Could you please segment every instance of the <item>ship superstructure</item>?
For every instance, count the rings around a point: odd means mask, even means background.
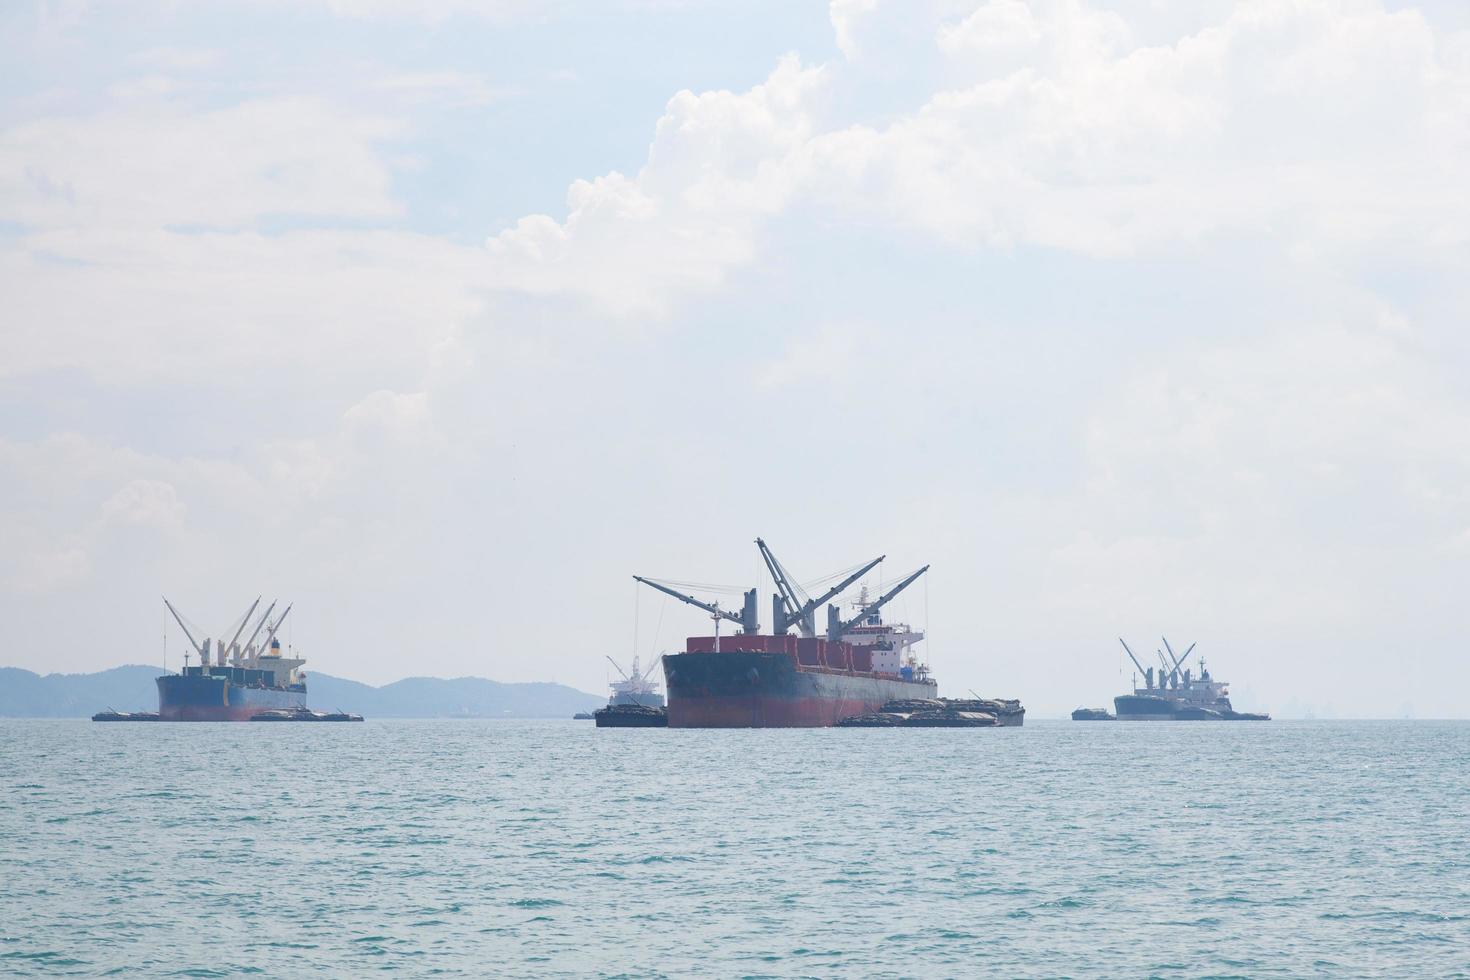
[[[277,603],[273,602],[262,614],[244,643],[239,642],[260,603],[259,596],[243,616],[228,643],[217,643],[208,637],[198,642],[183,617],[165,597],[164,602],[198,657],[198,665],[190,665],[187,653],[182,671],[157,677],[160,721],[244,721],[264,711],[306,709],[306,678],[303,659],[283,654],[277,633],[291,610],[290,604],[274,621],[271,616]]]
[[[1161,663],[1157,673],[1152,666],[1145,668],[1125,641],[1118,639],[1139,672],[1134,678],[1133,694],[1119,695],[1114,699],[1117,720],[1267,720],[1270,716],[1235,711],[1230,701],[1228,683],[1212,677],[1202,657],[1198,676],[1184,665],[1197,644],[1192,643],[1182,656],[1176,657],[1167,639],[1163,638],[1164,649],[1156,652]],[[1137,685],[1141,675],[1143,686]]]
[[[657,683],[652,680],[652,674],[660,666],[660,661],[656,659],[645,668],[641,667],[639,658],[636,654],[626,672],[612,657],[607,658],[623,679],[610,683],[609,706],[630,705],[653,708],[660,708],[665,706],[664,696],[659,692]]]
[[[904,699],[933,699],[938,686],[910,649],[924,634],[903,624],[884,624],[879,612],[929,569],[927,565],[908,575],[872,602],[864,591],[855,615],[845,619],[838,605],[828,605],[825,635],[816,634],[816,612],[885,560],[883,555],[859,566],[818,597],[810,597],[781,564],[762,539],[755,542],[777,590],[772,599],[772,632],[762,634],[758,620],[758,590],[745,590],[741,610],[738,614],[649,578],[634,576],[637,581],[709,613],[715,625],[714,636],[688,636],[684,653],[663,655],[669,727],[828,727],[845,718],[878,710],[886,702]],[[721,622],[735,623],[740,629],[732,635],[720,636]]]
[[[896,674],[909,679],[926,670],[915,658],[909,648],[924,639],[924,633],[905,624],[884,624],[880,607],[870,603],[868,586],[860,587],[859,598],[851,604],[860,614],[852,620],[853,625],[842,633],[840,638],[857,649],[870,651],[872,671],[880,673]]]

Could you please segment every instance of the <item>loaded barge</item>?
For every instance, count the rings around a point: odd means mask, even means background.
[[[828,605],[825,635],[816,635],[816,612],[884,560],[884,555],[862,565],[814,599],[799,586],[760,538],[755,543],[777,589],[772,602],[773,632],[762,633],[757,618],[757,589],[745,590],[740,613],[729,611],[651,579],[634,575],[637,581],[709,613],[715,624],[714,636],[688,636],[684,652],[662,656],[668,700],[667,723],[670,728],[768,728],[833,726],[849,718],[877,712],[894,701],[932,701],[937,698],[937,683],[909,649],[925,635],[905,624],[885,624],[880,610],[928,570],[927,565],[910,574],[873,601],[864,587],[851,617],[844,617],[837,605]],[[732,622],[740,628],[734,635],[720,636],[721,622]]]
[[[664,697],[658,692],[657,685],[650,677],[660,663],[656,660],[645,669],[640,666],[639,657],[635,655],[628,671],[624,671],[611,657],[607,658],[623,679],[610,684],[611,693],[608,704],[592,713],[596,727],[629,728],[667,727],[667,714]]]

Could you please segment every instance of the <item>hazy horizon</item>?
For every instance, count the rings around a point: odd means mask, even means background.
[[[706,615],[634,584],[633,574],[758,590],[766,630],[772,589],[752,541],[760,535],[803,582],[887,553],[871,585],[932,565],[886,615],[919,628],[942,694],[1019,697],[1036,718],[1112,703],[1132,673],[1116,637],[1146,657],[1165,635],[1230,682],[1236,707],[1288,716],[1467,718],[1463,581],[1470,577],[1470,133],[1470,7],[1445,0],[1209,0],[1180,9],[1147,1],[1002,0],[521,3],[517,0],[232,0],[203,8],[147,0],[133,5],[18,2],[0,21],[0,602],[14,667],[71,674],[183,655],[160,593],[215,636],[259,594],[295,604],[284,633],[312,670],[380,685],[410,675],[556,682],[600,694],[611,668],[711,631]]]

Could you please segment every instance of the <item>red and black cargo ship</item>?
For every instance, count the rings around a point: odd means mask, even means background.
[[[738,635],[721,639],[716,653],[713,637],[689,637],[684,653],[663,656],[668,702],[668,727],[827,727],[849,717],[879,710],[888,701],[903,699],[931,699],[937,697],[937,686],[921,666],[904,666],[901,672],[874,671],[872,649],[847,643],[785,635]]]
[[[755,541],[777,588],[772,607],[775,632],[762,634],[756,621],[757,589],[745,592],[742,613],[734,613],[641,576],[637,580],[710,613],[716,624],[716,635],[688,637],[684,653],[663,655],[669,728],[784,727],[827,727],[846,718],[879,710],[886,702],[903,699],[937,698],[937,685],[908,649],[925,635],[903,624],[884,624],[880,610],[928,569],[925,565],[872,602],[863,588],[853,618],[844,620],[836,606],[828,605],[826,637],[815,635],[815,611],[884,560],[882,555],[847,575],[816,599],[795,583],[762,540]],[[721,620],[740,624],[739,634],[719,636]]]

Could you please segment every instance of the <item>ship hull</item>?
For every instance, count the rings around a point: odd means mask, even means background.
[[[158,721],[247,721],[260,712],[281,709],[304,708],[306,695],[304,688],[299,690],[247,687],[232,683],[224,677],[189,675],[165,675],[157,678],[159,698]]]
[[[1217,706],[1212,708],[1151,695],[1122,695],[1115,697],[1115,708],[1117,720],[1130,721],[1183,721],[1240,720],[1270,720],[1270,715],[1236,712],[1228,706],[1228,701],[1217,702]]]
[[[1130,721],[1170,721],[1176,718],[1176,703],[1160,697],[1145,695],[1122,695],[1115,697],[1115,713],[1117,720]]]
[[[890,700],[936,697],[938,687],[931,681],[920,682],[864,673],[798,666],[793,658],[783,653],[737,651],[716,653],[701,652],[665,655],[663,661],[668,701],[668,725],[672,728],[768,728],[829,727],[848,717],[876,711]]]
[[[631,709],[626,706],[612,705],[599,709],[592,714],[597,728],[662,728],[668,726],[667,713],[660,709],[646,709],[641,706],[635,706]]]

